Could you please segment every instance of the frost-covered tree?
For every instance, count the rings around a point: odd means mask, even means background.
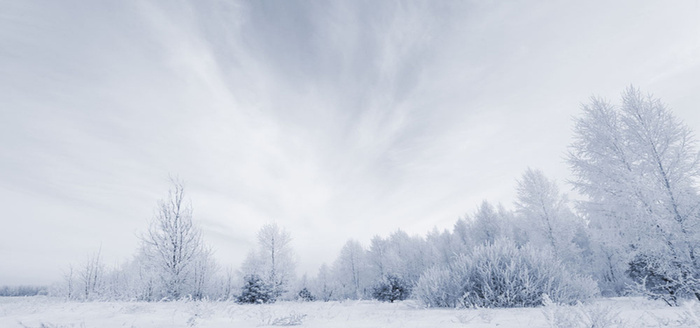
[[[370,242],[370,247],[367,253],[368,264],[371,270],[370,274],[374,277],[382,277],[386,274],[388,269],[390,265],[389,261],[389,246],[387,241],[379,236],[374,236]]]
[[[294,255],[291,245],[292,238],[290,234],[284,229],[280,227],[275,223],[264,225],[258,232],[258,249],[250,252],[241,269],[244,275],[257,274],[271,287],[275,298],[279,297],[283,294],[288,291],[295,278],[295,266]]]
[[[378,300],[386,302],[387,301],[392,303],[397,300],[404,300],[408,298],[411,292],[411,285],[396,275],[389,274],[381,281],[376,284],[375,285],[372,290],[372,297]]]
[[[177,299],[181,297],[191,282],[194,265],[205,249],[202,241],[200,229],[192,221],[192,205],[185,200],[185,192],[183,184],[172,178],[172,186],[166,199],[159,202],[156,214],[151,221],[147,233],[142,236],[143,251],[148,260],[150,269],[154,270],[159,277],[164,291],[163,296],[169,299]]]
[[[316,300],[315,296],[307,289],[309,288],[303,287],[297,294],[297,299],[301,301],[307,302],[311,302]]]
[[[63,275],[64,285],[57,293],[61,294],[67,298],[65,299],[71,300],[76,297],[76,292],[75,271],[72,264],[68,266],[68,268]]]
[[[235,289],[236,289],[233,269],[230,266],[224,269],[223,275],[218,275],[215,285],[220,287],[216,290],[217,292],[215,294],[217,299],[224,300],[228,300],[232,298]]]
[[[365,277],[367,282],[371,284],[379,284],[385,281],[387,276],[396,276],[411,286],[416,283],[422,272],[436,262],[434,249],[430,247],[424,238],[420,236],[410,236],[402,230],[397,230],[386,239],[376,236],[371,241],[370,249],[366,252],[366,264],[368,269]]]
[[[336,287],[336,283],[332,276],[332,273],[327,264],[323,263],[319,269],[317,276],[310,282],[310,288],[312,294],[317,296],[317,299],[321,300],[325,302],[329,301],[337,296]]]
[[[127,269],[126,264],[112,266],[105,271],[104,279],[103,296],[102,298],[106,300],[126,300],[135,299],[132,272]]]
[[[267,283],[259,276],[255,274],[245,276],[244,280],[244,284],[241,289],[241,293],[237,299],[237,303],[248,303],[252,304],[273,303],[277,300],[274,295],[273,287]]]
[[[568,160],[575,174],[574,187],[588,198],[580,204],[595,231],[594,235],[600,246],[599,251],[604,262],[601,269],[603,276],[610,285],[615,285],[635,258],[645,258],[649,264],[636,263],[669,280],[678,287],[673,293],[694,295],[699,299],[697,280],[699,275],[697,253],[700,242],[699,200],[697,186],[700,169],[696,144],[690,129],[676,118],[661,101],[631,87],[622,93],[622,105],[615,106],[601,99],[593,98],[590,103],[583,106],[583,114],[575,123],[575,138]]]
[[[435,228],[426,235],[426,242],[429,249],[430,255],[427,255],[432,262],[430,266],[437,265],[447,265],[455,255],[459,253],[455,244],[455,238],[447,229],[441,232]]]
[[[20,285],[10,286],[6,285],[0,287],[0,297],[24,297],[42,295],[48,295],[48,287],[41,286],[25,285]]]
[[[214,276],[218,270],[218,266],[213,257],[213,252],[211,248],[207,247],[202,247],[202,249],[193,262],[191,273],[192,277],[190,285],[190,294],[193,299],[200,300],[212,293],[212,283],[214,280]]]
[[[461,254],[466,253],[474,247],[475,240],[471,233],[471,227],[473,223],[471,222],[471,218],[465,217],[457,220],[454,225],[451,237],[451,244],[453,249],[453,253],[457,254]]]
[[[569,207],[567,198],[561,194],[555,182],[547,178],[541,171],[528,168],[517,184],[517,199],[516,204],[518,219],[527,235],[528,242],[535,247],[548,249],[559,260],[566,263],[579,263],[580,251],[575,242],[576,233],[582,229],[584,224],[582,220],[573,213]]]
[[[99,251],[89,256],[84,264],[78,274],[82,294],[81,297],[85,300],[89,300],[99,296],[102,291],[102,288],[104,284],[105,268],[101,258],[101,249]]]
[[[367,269],[365,251],[360,243],[354,240],[349,240],[343,247],[340,252],[339,256],[333,264],[333,276],[338,285],[336,299],[359,299],[363,297],[366,291],[365,288],[369,282],[366,281]]]
[[[396,275],[410,286],[412,286],[416,283],[423,271],[433,264],[434,260],[427,258],[433,254],[429,250],[424,238],[420,236],[410,236],[402,230],[398,230],[390,235],[388,239],[390,257],[392,265],[388,271],[387,269],[386,275]],[[386,277],[380,277],[381,280]]]
[[[469,232],[471,235],[472,245],[476,246],[484,244],[492,244],[503,234],[502,219],[494,206],[487,201],[483,201],[474,215],[470,226],[469,227]]]
[[[133,289],[133,298],[142,301],[153,301],[159,299],[162,293],[160,287],[162,287],[160,274],[161,270],[158,266],[146,252],[146,246],[143,242],[140,249],[135,255],[133,259],[124,266],[125,269],[131,277]]]

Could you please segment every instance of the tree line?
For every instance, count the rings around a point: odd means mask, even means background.
[[[538,169],[527,169],[517,181],[513,209],[485,201],[471,214],[458,219],[451,229],[433,230],[422,236],[411,236],[400,229],[386,237],[376,236],[366,246],[353,239],[346,242],[333,262],[322,265],[313,277],[297,277],[290,232],[274,223],[263,226],[258,233],[258,248],[251,251],[238,270],[221,270],[192,216],[192,205],[186,200],[183,184],[175,179],[167,198],[161,201],[133,259],[118,268],[106,269],[97,251],[80,267],[70,267],[54,292],[70,299],[122,299],[150,301],[205,298],[253,303],[273,302],[278,299],[316,301],[374,298],[391,302],[414,296],[428,306],[451,307],[503,307],[540,305],[546,299],[561,303],[572,303],[598,296],[643,295],[675,305],[683,298],[700,298],[700,266],[697,255],[700,238],[699,154],[693,132],[658,99],[630,87],[622,93],[621,102],[617,104],[595,97],[582,106],[582,113],[575,119],[574,138],[565,157],[572,173],[571,183],[582,199],[571,202],[555,182]]]

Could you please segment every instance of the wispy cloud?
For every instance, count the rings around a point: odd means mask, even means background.
[[[106,258],[125,259],[135,250],[138,231],[144,230],[158,198],[165,196],[169,173],[184,179],[207,238],[218,250],[217,257],[225,264],[239,265],[262,224],[274,220],[291,230],[303,270],[312,270],[323,261],[331,261],[346,238],[367,239],[400,228],[419,234],[434,226],[449,227],[456,218],[473,210],[483,198],[510,205],[515,178],[528,166],[538,167],[561,181],[568,173],[560,157],[569,141],[571,118],[591,93],[613,98],[630,82],[656,93],[670,103],[679,116],[698,128],[700,23],[697,4],[692,1],[669,4],[636,1],[563,4],[520,2],[344,1],[325,3],[302,1],[120,1],[101,3],[23,1],[0,4],[0,199],[8,200],[3,225],[16,232],[0,240],[0,262],[13,263],[12,270],[0,270],[0,281],[44,281],[55,278],[61,264],[82,261],[87,252],[102,245]],[[39,268],[45,273],[25,280],[25,273]]]

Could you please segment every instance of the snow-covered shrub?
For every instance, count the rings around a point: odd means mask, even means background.
[[[272,287],[265,283],[258,275],[253,274],[245,276],[245,283],[242,289],[241,295],[237,299],[237,303],[250,303],[254,304],[259,303],[271,303],[275,302],[274,293]]]
[[[307,314],[294,313],[290,313],[290,314],[272,319],[269,323],[269,325],[274,326],[291,326],[302,325],[303,321]]]
[[[198,326],[201,320],[210,318],[215,314],[215,310],[212,303],[207,301],[198,300],[194,300],[190,299],[183,303],[184,309],[181,308],[183,312],[189,315],[189,317],[186,322],[188,327],[193,327]]]
[[[303,289],[299,291],[297,295],[297,299],[301,301],[307,301],[307,302],[311,301],[315,301],[315,298],[311,293],[305,286]]]
[[[395,275],[389,274],[380,282],[373,287],[372,295],[375,299],[386,302],[386,301],[393,302],[397,300],[404,300],[409,297],[411,288],[407,282]]]
[[[662,260],[652,256],[638,254],[629,264],[629,268],[627,272],[636,284],[636,291],[652,299],[659,299],[664,300],[669,306],[678,306],[678,298],[683,298],[692,297],[694,292],[699,289],[697,280],[693,277],[691,268],[686,268],[686,265],[676,261]]]
[[[597,285],[592,279],[568,272],[566,268],[548,252],[527,246],[522,248],[516,247],[514,243],[504,240],[500,240],[491,245],[477,246],[470,255],[461,256],[457,260],[456,267],[461,269],[457,271],[464,293],[462,300],[463,306],[488,307],[519,307],[538,306],[542,304],[542,295],[547,294],[555,303],[571,304],[591,298],[598,293]]]
[[[458,303],[465,307],[530,307],[542,305],[542,295],[547,294],[555,303],[571,304],[591,298],[598,293],[597,285],[591,278],[568,272],[568,270],[548,252],[526,246],[519,249],[512,241],[498,240],[493,244],[476,247],[470,255],[461,255],[455,259],[449,269],[431,269],[424,274],[416,288],[416,295],[428,306],[438,306],[447,307],[454,306]]]
[[[459,304],[458,301],[461,294],[461,287],[456,283],[450,270],[446,268],[438,267],[434,267],[425,271],[421,276],[413,290],[413,294],[428,307],[455,307]]]
[[[573,306],[556,304],[545,294],[543,297],[543,305],[542,312],[550,328],[588,328],[593,327],[597,328],[618,327],[626,327],[625,323],[620,317],[620,312],[617,308],[604,304],[583,304],[579,303]]]

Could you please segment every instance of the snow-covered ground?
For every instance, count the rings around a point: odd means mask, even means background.
[[[635,298],[600,299],[590,304],[575,306],[551,306],[536,308],[496,309],[424,309],[416,301],[405,301],[392,304],[371,301],[321,302],[302,303],[296,302],[282,302],[264,305],[241,305],[230,302],[180,302],[158,303],[126,302],[70,302],[44,297],[25,298],[0,298],[0,327],[66,327],[87,328],[96,327],[249,327],[297,325],[301,327],[627,327],[700,327],[700,303],[690,302],[676,308],[667,307],[664,303]]]

